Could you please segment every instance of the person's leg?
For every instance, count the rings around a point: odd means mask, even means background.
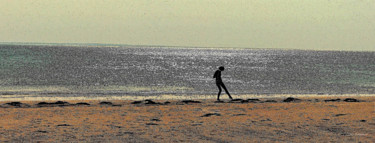
[[[233,99],[227,89],[225,85],[223,84],[225,83],[221,83],[221,87],[222,86],[229,97],[231,99]]]
[[[216,84],[219,89],[217,100],[219,101],[220,99],[219,100],[220,96],[222,90],[221,87],[219,83],[216,83]]]

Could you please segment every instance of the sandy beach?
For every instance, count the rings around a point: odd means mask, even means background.
[[[14,102],[4,101],[0,102],[0,142],[373,142],[375,138],[375,96],[359,97],[322,97],[277,98],[238,99],[234,101],[224,100],[224,103],[218,103],[213,100],[141,100],[137,101],[127,100],[113,100],[109,101],[93,100],[35,101],[20,101]]]

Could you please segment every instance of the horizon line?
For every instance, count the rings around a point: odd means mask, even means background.
[[[275,48],[264,48],[244,47],[229,47],[217,46],[212,47],[206,46],[185,46],[165,45],[156,45],[138,44],[140,45],[134,44],[124,44],[104,43],[53,43],[45,42],[47,43],[41,42],[0,42],[0,45],[36,45],[34,46],[40,45],[44,45],[46,46],[51,45],[70,46],[130,46],[139,47],[143,46],[148,47],[167,47],[186,48],[200,48],[211,49],[215,48],[222,49],[248,49],[267,50],[294,50],[299,51],[297,50],[304,51],[327,51],[346,52],[375,52],[375,51],[363,50],[336,50],[330,49],[326,50],[322,49],[317,50],[309,49],[299,49],[287,48],[283,49]]]

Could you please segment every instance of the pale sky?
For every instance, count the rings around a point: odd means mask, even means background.
[[[185,46],[206,47],[237,47],[260,48],[333,50],[375,51],[375,0],[370,0],[0,0],[0,42],[27,42],[50,43],[96,43],[146,45]]]

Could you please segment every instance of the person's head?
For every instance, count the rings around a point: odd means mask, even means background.
[[[219,69],[220,71],[224,71],[224,66],[220,66]]]

